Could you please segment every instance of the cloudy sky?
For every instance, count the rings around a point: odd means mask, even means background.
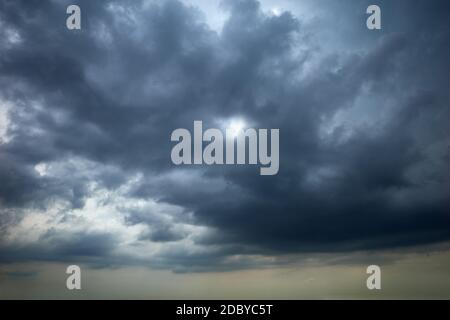
[[[201,298],[208,297],[319,297],[370,297],[365,286],[365,266],[376,263],[387,271],[386,297],[433,296],[450,298],[450,126],[450,30],[448,1],[217,0],[79,1],[24,1],[0,0],[0,297],[57,297],[70,294],[65,289],[65,266],[78,263],[100,291],[84,289],[85,297]],[[192,128],[194,120],[202,120],[205,127],[217,127],[238,118],[254,128],[280,128],[280,169],[276,176],[260,176],[258,166],[175,166],[170,159],[172,131],[177,128]],[[382,30],[366,29],[366,7],[376,3],[382,8]],[[81,7],[82,30],[66,29],[67,5],[76,3]]]

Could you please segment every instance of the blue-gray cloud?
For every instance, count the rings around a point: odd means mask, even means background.
[[[3,1],[0,5],[0,21],[3,31],[0,41],[0,104],[8,119],[7,140],[0,145],[0,229],[5,231],[0,248],[3,261],[34,259],[59,260],[78,258],[116,263],[146,263],[177,270],[181,268],[196,269],[246,267],[249,261],[226,266],[229,255],[267,255],[385,249],[447,241],[450,235],[449,200],[449,71],[450,34],[445,1],[381,1],[384,27],[381,31],[365,30],[365,3],[324,1],[330,16],[340,16],[336,23],[324,19],[323,11],[307,13],[303,18],[294,12],[271,15],[255,0],[225,1],[222,9],[230,13],[220,32],[210,29],[198,8],[175,1],[150,2],[130,1],[79,1],[83,17],[82,31],[70,31],[65,28],[65,4],[46,1]],[[280,128],[280,170],[277,176],[263,177],[252,167],[227,167],[177,168],[170,162],[170,132],[179,127],[190,127],[195,119],[214,127],[216,121],[241,116],[262,128]],[[96,224],[83,231],[76,227],[80,212],[96,213],[100,206],[115,213],[114,228],[106,231]],[[22,235],[37,212],[49,216],[31,245]],[[64,209],[50,209],[64,202]],[[344,33],[353,27],[351,37]],[[144,203],[134,209],[132,203]],[[347,50],[337,43],[346,43]],[[336,39],[327,41],[330,34]]]

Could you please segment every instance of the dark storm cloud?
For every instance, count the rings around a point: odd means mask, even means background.
[[[59,261],[78,261],[81,259],[94,263],[98,261],[106,260],[110,261],[109,257],[117,242],[112,235],[107,234],[79,232],[63,234],[54,232],[53,230],[50,230],[45,234],[35,243],[31,245],[23,247],[7,248],[0,248],[2,255],[0,261],[4,262],[27,261],[44,261],[48,260]]]
[[[278,16],[265,14],[257,0],[224,1],[224,7],[230,14],[220,33],[210,30],[198,10],[176,1],[151,2],[145,8],[137,1],[81,1],[83,30],[69,32],[65,27],[65,4],[37,1],[3,1],[0,5],[1,25],[18,32],[22,41],[11,46],[4,35],[0,41],[0,98],[13,104],[9,114],[13,125],[7,129],[12,140],[0,146],[0,199],[4,216],[13,208],[39,207],[58,197],[69,200],[74,208],[81,208],[91,192],[88,185],[92,180],[110,190],[117,190],[132,174],[140,173],[144,178],[127,193],[133,199],[153,199],[181,207],[189,217],[180,217],[180,221],[211,228],[215,232],[193,237],[194,244],[220,249],[191,254],[172,244],[188,237],[188,232],[156,217],[150,211],[124,211],[124,223],[131,225],[145,224],[151,228],[137,240],[161,243],[168,246],[154,257],[153,264],[172,268],[189,267],[201,269],[225,263],[226,257],[235,254],[269,254],[325,251],[329,252],[409,246],[448,240],[450,234],[449,201],[449,116],[450,33],[448,19],[443,13],[448,5],[443,1],[425,2],[381,1],[384,27],[382,31],[370,32],[365,29],[365,3],[324,1],[331,14],[340,17],[336,26],[332,20],[323,21],[323,28],[307,24],[288,11]],[[215,127],[215,121],[236,116],[244,117],[260,128],[280,128],[280,172],[277,176],[263,177],[252,167],[175,168],[170,161],[170,133],[178,127],[191,128],[193,120],[203,120],[206,126]],[[45,241],[22,252],[20,257],[59,259],[69,256],[107,256],[118,242],[113,232],[97,240],[89,233],[65,240],[56,248]],[[40,176],[33,167],[42,162],[68,162],[71,158],[76,162],[55,176]],[[336,32],[334,41],[352,45],[348,52],[326,42],[322,32]],[[95,169],[76,166],[80,158],[100,165]],[[13,250],[6,248],[2,256],[14,261]],[[341,30],[353,29],[350,37]],[[231,267],[245,267],[244,261]]]

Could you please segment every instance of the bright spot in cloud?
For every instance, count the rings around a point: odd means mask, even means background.
[[[45,176],[47,173],[48,167],[46,163],[40,163],[34,166],[35,171],[37,171],[40,176]]]
[[[22,39],[18,31],[13,29],[7,29],[6,32],[6,37],[9,43],[12,44],[18,44],[22,42]]]
[[[271,13],[275,16],[280,16],[282,13],[281,9],[278,8],[278,7],[274,7],[271,9]]]
[[[246,124],[245,123],[242,119],[237,119],[231,121],[227,129],[229,130],[233,137],[237,137],[241,131],[245,128]]]

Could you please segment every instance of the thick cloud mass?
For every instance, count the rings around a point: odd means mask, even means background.
[[[283,261],[287,254],[385,249],[450,240],[450,170],[450,126],[450,28],[447,1],[378,1],[382,9],[383,30],[370,32],[365,26],[367,1],[304,1],[286,11],[272,10],[264,1],[248,0],[224,1],[219,8],[227,17],[219,30],[206,22],[212,14],[193,1],[78,1],[82,11],[82,30],[70,31],[65,26],[65,1],[0,1],[0,8],[0,261],[39,260],[83,261],[101,264],[143,264],[176,270],[196,270],[241,268]],[[256,166],[174,166],[170,160],[170,133],[177,128],[192,128],[193,120],[202,120],[206,127],[216,127],[238,116],[257,128],[280,128],[280,170],[277,176],[260,176]]]

